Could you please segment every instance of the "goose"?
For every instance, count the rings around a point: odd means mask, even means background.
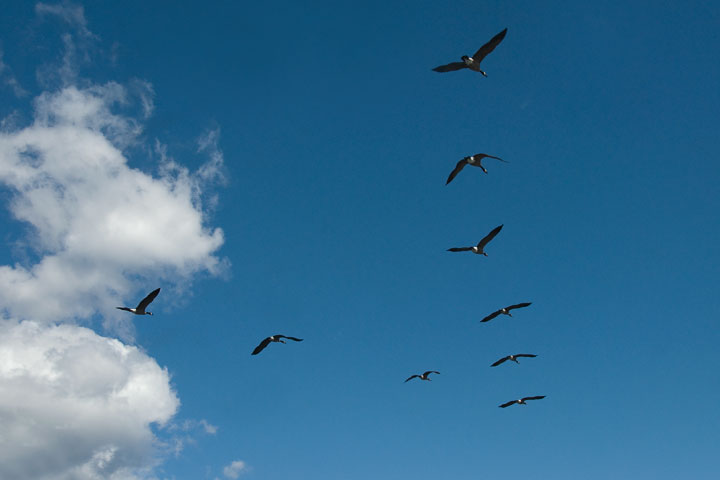
[[[277,334],[272,336],[265,338],[253,351],[251,355],[256,355],[260,353],[264,349],[272,342],[287,343],[283,339],[293,340],[293,341],[299,342],[304,340],[299,338]]]
[[[507,315],[512,317],[511,310],[519,308],[524,308],[532,304],[530,302],[523,303],[512,305],[502,308],[492,313],[481,320],[481,322],[487,322],[491,320],[501,314]]]
[[[456,252],[471,251],[476,254],[481,254],[485,256],[488,256],[486,252],[484,252],[484,248],[500,231],[503,227],[502,223],[485,236],[476,246],[466,247],[455,247],[447,249],[447,251]]]
[[[515,404],[526,405],[526,401],[531,400],[537,400],[545,398],[544,394],[543,396],[539,396],[525,397],[522,398],[517,400],[513,400],[500,405],[498,406],[501,408],[505,408],[511,405]]]
[[[465,157],[457,162],[456,166],[449,176],[446,182],[446,185],[450,183],[455,177],[466,165],[470,165],[475,166],[481,168],[483,172],[488,173],[485,167],[481,163],[482,158],[491,158],[496,159],[503,162],[510,163],[498,157],[483,153],[479,153],[474,155]]]
[[[517,358],[525,357],[532,358],[536,357],[538,355],[532,354],[515,354],[513,355],[509,355],[498,360],[491,365],[491,367],[494,367],[499,365],[509,360],[519,364]]]
[[[434,371],[427,371],[420,375],[416,374],[409,377],[405,380],[405,383],[414,378],[419,378],[422,380],[431,381],[430,377],[428,376],[432,373],[436,374],[440,374],[440,372]]]
[[[487,75],[484,71],[480,69],[480,63],[488,54],[492,52],[499,43],[504,39],[508,29],[506,28],[497,34],[489,41],[485,44],[471,57],[465,55],[461,57],[462,62],[454,62],[436,67],[431,70],[442,73],[459,70],[467,68],[480,73],[487,78]]]
[[[148,294],[135,308],[123,307],[115,307],[118,309],[130,312],[137,315],[154,315],[150,312],[145,310],[150,303],[154,300],[159,293],[161,289],[157,287],[157,289]]]

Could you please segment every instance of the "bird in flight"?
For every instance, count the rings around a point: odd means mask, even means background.
[[[465,157],[457,162],[456,166],[449,176],[446,182],[446,185],[450,183],[457,175],[466,165],[470,165],[475,166],[481,168],[483,172],[488,173],[485,167],[481,164],[482,158],[491,158],[496,159],[503,162],[510,163],[498,157],[482,153],[479,153],[474,155]]]
[[[502,308],[492,313],[481,320],[481,322],[487,322],[491,320],[501,314],[507,315],[512,317],[511,310],[519,308],[524,308],[529,306],[532,303],[530,302],[523,303],[512,305]]]
[[[525,357],[532,358],[538,356],[534,354],[515,354],[513,355],[509,355],[498,360],[491,365],[491,367],[494,367],[499,365],[509,360],[519,364],[517,360],[517,358]]]
[[[500,405],[498,406],[501,408],[505,408],[511,405],[515,404],[526,405],[526,401],[531,400],[537,400],[545,398],[544,394],[543,396],[539,396],[525,397],[522,398],[517,400],[513,400]]]
[[[462,62],[454,62],[433,68],[434,71],[442,73],[459,70],[467,68],[480,73],[487,78],[487,75],[484,71],[480,69],[480,63],[488,54],[492,52],[495,48],[504,38],[507,32],[507,27],[504,30],[497,34],[489,41],[485,44],[471,57],[465,55],[461,57]]]
[[[299,338],[277,334],[266,338],[253,350],[252,355],[256,355],[260,353],[264,349],[272,342],[287,343],[283,339],[293,340],[293,341],[299,342],[304,340]]]
[[[422,380],[431,381],[430,377],[428,376],[432,373],[436,374],[440,374],[440,372],[434,371],[427,371],[420,375],[416,374],[409,377],[405,380],[405,383],[414,378],[419,378]]]
[[[159,293],[161,289],[157,287],[157,289],[148,294],[145,298],[141,300],[139,304],[135,308],[123,307],[115,307],[118,309],[130,312],[137,315],[154,315],[150,312],[145,310],[150,303],[154,300]]]
[[[483,250],[486,245],[498,234],[503,227],[503,224],[494,229],[483,238],[476,246],[464,247],[456,247],[450,248],[446,251],[456,252],[471,251],[476,254],[481,254],[485,256],[489,256]]]

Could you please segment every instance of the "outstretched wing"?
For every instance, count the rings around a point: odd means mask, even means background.
[[[500,231],[503,227],[503,225],[500,225],[494,229],[483,238],[477,245],[478,249],[482,250],[487,243],[489,243]]]
[[[523,308],[527,307],[531,305],[531,302],[526,302],[518,304],[517,304],[506,307],[506,310],[511,310],[519,308]]]
[[[486,154],[482,153],[477,153],[479,154],[475,154],[474,157],[487,158],[489,158],[496,159],[505,163],[510,163],[507,161],[502,159],[502,158]]]
[[[534,354],[515,354],[514,356],[517,358],[527,357],[528,358],[533,358],[538,356]]]
[[[468,251],[472,250],[472,247],[454,247],[447,249],[447,251],[454,252],[459,252]]]
[[[490,314],[481,320],[481,322],[487,322],[493,319],[498,316],[501,312],[501,310],[498,310]]]
[[[537,400],[545,398],[544,394],[543,396],[539,396],[525,397],[521,400],[523,401],[532,400]]]
[[[467,65],[463,62],[453,62],[448,64],[439,66],[432,69],[434,71],[442,73],[447,72],[461,70],[459,69],[467,68]]]
[[[416,374],[417,375],[413,375],[409,377],[405,380],[405,383],[414,378],[418,378],[421,376]]]
[[[499,43],[504,39],[507,32],[507,28],[497,34],[489,41],[480,48],[473,56],[473,60],[479,64],[485,56],[492,52]]]
[[[267,337],[254,349],[251,355],[256,355],[259,353],[268,346],[271,341],[271,337]]]
[[[428,375],[432,373],[436,374],[440,374],[440,372],[436,371],[427,371],[423,373],[423,376],[427,377]]]
[[[493,363],[491,366],[492,367],[498,366],[506,361],[511,357],[507,356],[505,357],[500,359]]]
[[[149,304],[156,298],[159,293],[161,289],[157,287],[157,289],[153,291],[149,294],[142,300],[140,302],[136,308],[136,311],[144,311]]]
[[[456,166],[452,172],[450,174],[446,182],[446,185],[450,183],[464,167],[468,162],[466,158],[464,158],[457,162]]]
[[[515,400],[505,403],[500,405],[499,407],[501,408],[505,408],[518,402]]]
[[[283,338],[299,342],[304,340],[299,338],[289,336],[281,335],[275,335],[275,338]]]

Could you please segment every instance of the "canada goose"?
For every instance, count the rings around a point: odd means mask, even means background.
[[[498,234],[503,227],[502,223],[485,236],[476,246],[466,247],[455,247],[447,249],[447,251],[456,252],[471,251],[476,254],[481,254],[485,256],[489,256],[483,250],[486,245]]]
[[[532,358],[538,356],[534,354],[515,354],[513,355],[509,355],[494,362],[491,366],[492,367],[498,366],[506,361],[510,360],[516,363],[518,363],[517,358],[525,357]]]
[[[123,307],[115,307],[118,309],[128,311],[134,314],[139,315],[154,315],[150,312],[145,310],[150,303],[154,300],[159,293],[161,289],[157,287],[157,289],[148,294],[135,308]]]
[[[507,315],[512,317],[511,310],[519,308],[524,308],[532,304],[530,302],[523,303],[512,305],[502,308],[492,313],[481,320],[481,322],[486,322],[491,320],[501,314]]]
[[[429,379],[429,374],[433,373],[436,374],[440,374],[440,372],[434,371],[427,371],[420,375],[416,374],[409,377],[405,380],[405,383],[414,378],[419,378],[422,380],[431,381],[430,377]]]
[[[526,401],[531,400],[537,400],[545,398],[544,394],[543,396],[524,397],[520,399],[507,402],[498,406],[501,408],[505,408],[511,405],[515,404],[526,405]]]
[[[456,166],[449,176],[446,182],[446,185],[450,183],[455,177],[466,165],[470,165],[475,166],[481,168],[483,172],[488,173],[485,167],[481,163],[482,158],[491,158],[496,159],[503,162],[510,163],[498,157],[482,153],[479,153],[474,155],[465,157],[457,162]]]
[[[484,71],[480,69],[480,63],[488,54],[492,52],[497,45],[503,40],[507,32],[507,27],[504,30],[497,34],[489,41],[485,44],[471,57],[465,55],[461,57],[462,62],[454,62],[433,68],[434,71],[442,73],[459,70],[467,68],[480,73],[487,78],[487,75]]]
[[[271,342],[275,342],[286,343],[283,339],[287,339],[299,342],[304,340],[299,338],[277,334],[266,338],[253,350],[252,355],[256,355],[268,346]]]

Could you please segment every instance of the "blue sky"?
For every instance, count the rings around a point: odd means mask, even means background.
[[[87,458],[102,478],[412,479],[542,478],[713,478],[717,475],[720,342],[718,284],[719,195],[720,7],[710,2],[627,2],[612,4],[565,2],[366,2],[362,4],[330,2],[109,2],[38,4],[8,3],[0,20],[0,116],[3,120],[0,156],[3,287],[21,288],[15,275],[54,256],[79,279],[60,289],[36,279],[46,295],[20,303],[12,289],[1,295],[6,343],[0,343],[0,357],[19,362],[29,379],[39,367],[22,348],[23,325],[38,325],[45,351],[56,349],[53,325],[67,325],[65,343],[104,345],[104,338],[115,338],[155,375],[149,385],[167,408],[137,416],[139,428],[96,444],[90,428],[77,430],[87,451],[22,450],[4,475],[41,479],[24,464],[39,457],[68,456],[61,471],[47,478],[93,478]],[[59,198],[76,231],[41,215],[55,200],[22,195],[38,183],[19,183],[9,148],[36,125],[45,133],[71,127],[107,140],[104,149],[78,141],[68,158],[124,160],[102,177],[104,187],[87,196],[61,159],[49,175],[78,199]],[[466,71],[437,74],[431,68],[469,54],[506,26],[508,36],[482,64],[489,77]],[[139,236],[116,244],[94,223],[108,212],[134,211]],[[9,399],[0,405],[7,432],[34,419],[54,430],[64,417],[44,418],[42,407],[22,417]],[[444,180],[461,157],[481,151],[511,162],[485,161],[489,174],[468,167],[447,187]],[[160,285],[152,317],[126,318],[113,307],[134,302]],[[474,244],[499,223],[505,228],[487,247],[488,257],[445,252],[448,247]],[[301,344],[273,345],[255,358],[249,354],[261,339],[276,332],[305,338]],[[52,108],[81,109],[96,99],[110,105],[78,122]],[[527,300],[533,306],[485,324],[478,321],[499,307]],[[0,398],[22,398],[9,370],[0,373]],[[151,458],[129,453],[135,433],[155,442]],[[537,353],[539,358],[488,368],[499,357],[518,352]],[[107,189],[135,188],[130,179],[148,184],[147,196],[110,195]],[[496,408],[502,402],[528,395],[548,396],[525,407]],[[57,298],[88,298],[87,308],[54,309]],[[430,382],[402,381],[427,369],[442,372]],[[63,372],[85,386],[88,365]],[[47,110],[62,119],[44,125],[38,115]],[[95,449],[110,445],[111,461],[102,462]],[[108,365],[121,361],[95,346]],[[61,398],[86,411],[78,396]],[[19,441],[8,432],[2,445]],[[127,101],[112,102],[121,90]],[[86,207],[101,213],[83,217]]]

